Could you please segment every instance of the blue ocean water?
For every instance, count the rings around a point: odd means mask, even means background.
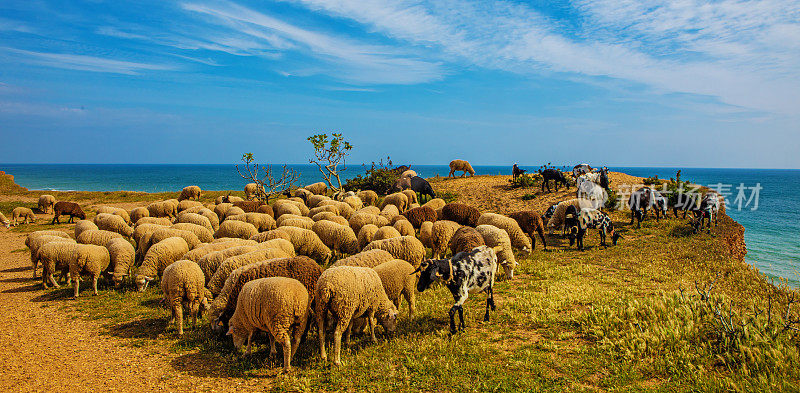
[[[747,261],[769,276],[787,278],[796,285],[800,284],[800,277],[797,272],[800,267],[800,211],[795,208],[800,200],[800,170],[686,168],[681,170],[683,179],[714,188],[720,183],[729,202],[736,200],[739,185],[744,185],[743,209],[728,207],[728,214],[745,227],[745,238],[748,250]],[[77,164],[73,165],[51,164],[0,164],[0,169],[14,176],[17,183],[30,189],[53,190],[115,191],[120,190],[153,192],[176,191],[189,184],[195,184],[206,190],[241,190],[246,181],[238,175],[233,165],[116,165]],[[674,176],[678,168],[613,167],[609,169],[643,177],[657,175],[664,180]],[[300,174],[300,185],[320,181],[319,171],[314,165],[292,165]],[[414,165],[413,169],[422,177],[446,176],[450,169],[445,165]],[[473,166],[477,174],[510,174],[510,166]],[[362,165],[351,165],[343,174],[343,180],[364,172]],[[750,200],[755,186],[761,186],[757,196]],[[535,171],[538,166],[521,166],[530,171]],[[757,199],[757,209],[752,210]]]

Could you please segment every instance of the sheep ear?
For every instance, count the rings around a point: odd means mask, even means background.
[[[233,326],[230,326],[226,334],[227,335],[231,335],[233,334],[233,330],[234,330]]]

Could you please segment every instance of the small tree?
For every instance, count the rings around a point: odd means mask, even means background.
[[[274,174],[272,165],[264,165],[255,163],[254,157],[252,153],[244,153],[241,159],[244,163],[243,168],[240,169],[239,165],[235,165],[238,173],[243,178],[257,184],[256,198],[267,203],[271,197],[294,187],[300,175],[297,171],[288,167],[284,164],[280,175],[277,179]]]
[[[344,139],[342,133],[331,133],[330,137],[326,134],[319,134],[311,136],[307,138],[314,148],[314,158],[309,160],[310,163],[316,164],[324,179],[328,184],[330,189],[334,192],[342,191],[342,183],[338,172],[347,170],[346,166],[345,159],[352,147],[350,143]],[[337,168],[341,163],[342,169]],[[334,186],[334,180],[337,182]]]

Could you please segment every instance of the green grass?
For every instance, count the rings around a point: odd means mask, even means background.
[[[771,287],[756,271],[730,254],[727,239],[736,239],[738,225],[728,219],[712,234],[691,234],[685,219],[646,220],[640,229],[627,225],[628,215],[614,211],[612,217],[625,236],[616,247],[600,248],[597,231],[590,231],[585,242],[588,251],[579,252],[558,236],[548,236],[548,252],[538,248],[530,255],[516,254],[520,264],[514,280],[508,281],[501,276],[494,289],[498,306],[489,323],[482,323],[486,295],[473,293],[465,305],[466,332],[449,336],[447,311],[452,304],[451,294],[440,284],[417,296],[417,317],[408,321],[406,304],[401,307],[402,318],[397,333],[387,342],[381,333],[377,344],[372,344],[366,336],[354,336],[351,346],[342,350],[343,367],[336,368],[319,361],[316,328],[312,330],[293,361],[294,373],[278,374],[279,359],[268,359],[268,342],[263,335],[257,340],[253,356],[247,357],[235,351],[229,339],[213,336],[205,319],[194,329],[187,318],[185,336],[179,339],[175,327],[166,325],[170,313],[160,305],[160,290],[156,282],[144,293],[103,289],[96,298],[84,284],[81,298],[64,303],[63,308],[104,324],[106,334],[124,338],[129,345],[167,348],[177,354],[192,353],[201,358],[210,375],[239,378],[272,377],[276,391],[515,391],[709,391],[732,390],[797,390],[798,372],[786,372],[778,379],[760,380],[710,364],[707,357],[697,356],[700,367],[688,374],[685,369],[662,367],[665,355],[649,354],[627,359],[589,332],[597,331],[591,316],[604,308],[610,321],[623,320],[628,308],[644,307],[682,288],[694,288],[694,282],[707,283],[720,276],[714,291],[742,304],[763,299],[763,292]],[[54,300],[70,296],[69,288],[47,291]],[[652,317],[651,325],[674,323],[669,317]],[[702,353],[701,346],[687,346],[684,351]],[[619,332],[637,333],[620,328]]]

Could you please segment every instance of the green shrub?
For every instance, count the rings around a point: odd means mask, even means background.
[[[535,199],[536,195],[531,193],[527,193],[522,196],[521,199],[526,201],[529,200]]]
[[[656,185],[660,186],[663,182],[658,178],[658,174],[644,179],[643,182],[644,185]]]
[[[542,179],[541,175],[537,173],[532,174],[523,174],[517,177],[517,179],[509,179],[512,188],[522,188],[537,187],[541,185]]]
[[[386,195],[394,192],[393,188],[400,174],[393,170],[391,158],[387,157],[387,162],[385,165],[382,159],[378,164],[373,161],[370,167],[364,165],[365,173],[362,175],[360,174],[353,178],[346,181],[343,187],[346,191],[370,190],[374,191],[380,195]]]

